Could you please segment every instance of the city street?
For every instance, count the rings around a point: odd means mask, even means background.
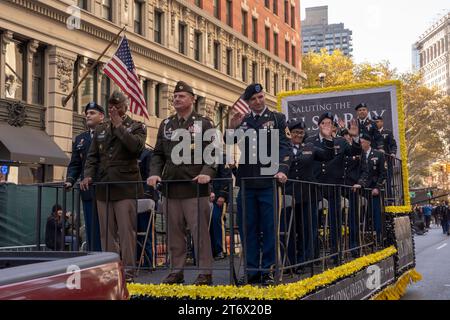
[[[449,252],[450,248],[450,237],[443,235],[441,227],[433,225],[427,234],[420,236],[416,235],[415,238],[417,271],[422,274],[423,280],[414,284],[409,287],[407,292],[401,300],[450,300],[450,267],[450,256]]]

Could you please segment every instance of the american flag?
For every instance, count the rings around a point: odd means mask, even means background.
[[[232,108],[237,112],[243,115],[249,114],[251,110],[250,110],[249,106],[245,100],[240,97],[234,104]]]
[[[128,42],[125,36],[122,39],[116,52],[111,59],[106,65],[103,72],[116,83],[128,96],[131,102],[130,107],[130,111],[135,114],[149,118],[147,110],[146,103],[140,83],[140,81],[137,75]]]

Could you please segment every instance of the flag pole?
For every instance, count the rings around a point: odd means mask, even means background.
[[[72,90],[63,100],[63,107],[65,107],[67,103],[73,95],[73,94],[77,92],[78,89],[81,84],[85,79],[97,65],[103,57],[107,51],[117,39],[118,39],[122,32],[126,30],[127,26],[125,25],[115,36],[110,42],[97,59],[88,69],[83,75],[76,85]]]

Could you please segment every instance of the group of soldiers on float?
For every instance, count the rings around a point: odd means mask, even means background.
[[[192,87],[181,81],[175,86],[173,106],[176,113],[161,122],[154,151],[145,147],[146,127],[126,115],[128,99],[121,92],[114,92],[109,100],[109,118],[103,121],[105,109],[93,102],[88,104],[85,109],[88,131],[74,138],[72,157],[68,170],[66,188],[72,188],[80,177],[89,250],[116,251],[127,266],[127,278],[133,279],[136,262],[136,234],[138,225],[135,198],[147,194],[156,199],[155,190],[160,190],[162,195],[162,210],[168,223],[168,245],[170,272],[163,282],[167,284],[183,283],[187,250],[186,231],[191,231],[199,274],[194,283],[200,285],[212,285],[212,267],[214,259],[223,259],[226,255],[224,207],[229,200],[230,183],[225,180],[234,177],[240,189],[237,198],[237,219],[247,272],[238,284],[274,284],[274,267],[276,263],[276,237],[286,234],[287,225],[281,222],[289,219],[293,211],[296,222],[287,248],[290,264],[310,261],[318,257],[319,198],[327,200],[330,220],[330,253],[337,253],[339,237],[336,231],[342,195],[336,193],[336,188],[317,187],[323,185],[338,185],[351,187],[349,211],[350,247],[355,248],[358,244],[356,209],[359,199],[356,195],[370,188],[377,241],[381,241],[381,204],[380,197],[386,178],[385,154],[396,155],[396,145],[391,132],[384,129],[382,117],[369,120],[369,107],[363,103],[356,106],[357,119],[352,120],[347,128],[330,113],[323,114],[319,117],[317,134],[309,137],[304,123],[299,119],[291,119],[287,122],[284,114],[270,110],[266,105],[262,84],[250,84],[242,96],[252,111],[245,115],[236,111],[230,115],[229,129],[265,130],[269,137],[260,141],[259,134],[254,137],[258,149],[265,143],[269,154],[274,147],[279,148],[278,171],[273,175],[263,175],[261,169],[268,165],[262,165],[258,155],[256,164],[243,163],[238,165],[174,164],[171,157],[172,151],[177,144],[172,137],[176,129],[188,129],[195,147],[194,136],[214,127],[212,120],[194,111],[195,96]],[[280,217],[280,231],[275,230],[277,208],[282,200],[275,196],[281,190],[292,199],[290,208]],[[90,185],[94,182],[138,181],[147,180],[145,185],[109,185],[107,197],[104,184],[96,187],[96,206],[92,202],[94,198]],[[272,130],[278,130],[278,144],[270,145]],[[242,156],[249,160],[251,151],[248,142]],[[195,121],[202,121],[200,130]],[[337,254],[331,257],[338,263]],[[203,142],[202,151],[209,143]],[[355,250],[352,254],[357,257],[359,251]],[[97,206],[98,214],[92,211]]]

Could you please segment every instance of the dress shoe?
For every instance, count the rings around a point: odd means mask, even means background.
[[[171,273],[164,279],[162,283],[165,284],[179,284],[184,283],[184,276],[183,272],[177,272],[175,273]]]
[[[200,286],[201,285],[205,285],[209,286],[212,285],[212,275],[210,274],[199,274],[197,278],[194,283],[194,285]]]
[[[214,257],[214,260],[222,260],[226,258],[226,255],[222,252],[218,254]]]
[[[258,284],[261,282],[261,278],[260,274],[256,274],[252,275],[248,275],[247,277],[247,282],[243,276],[242,278],[238,280],[238,285],[241,286],[249,284]]]

